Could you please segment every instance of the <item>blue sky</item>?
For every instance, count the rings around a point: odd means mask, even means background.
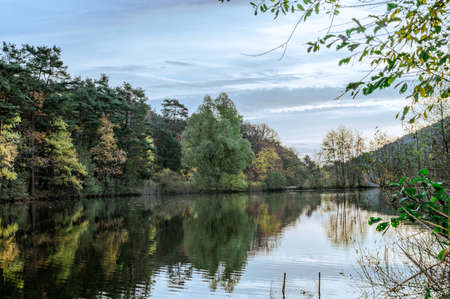
[[[377,126],[394,136],[401,135],[401,123],[394,117],[406,102],[393,91],[379,93],[369,98],[333,100],[347,81],[359,79],[364,74],[365,66],[353,65],[338,68],[338,60],[346,54],[329,50],[318,54],[307,54],[305,43],[327,30],[327,17],[316,17],[310,22],[300,27],[290,44],[286,56],[280,60],[280,52],[254,57],[244,55],[263,52],[280,44],[286,39],[296,21],[295,16],[287,16],[274,21],[269,15],[255,17],[247,0],[233,0],[222,5],[215,0],[43,0],[39,1],[19,0],[0,0],[0,40],[19,44],[28,43],[36,45],[56,45],[62,48],[64,60],[72,74],[84,77],[97,77],[102,73],[109,75],[113,85],[125,81],[145,89],[153,107],[157,110],[162,99],[168,97],[177,98],[194,112],[206,93],[213,96],[226,91],[234,101],[244,118],[254,123],[265,122],[278,131],[284,145],[293,146],[301,154],[313,153],[319,149],[321,141],[327,131],[342,124],[362,131],[368,138]],[[352,16],[343,14],[341,19],[368,12],[351,10]]]

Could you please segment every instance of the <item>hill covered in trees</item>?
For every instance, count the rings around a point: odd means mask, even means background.
[[[395,140],[377,129],[371,141],[367,143],[357,130],[353,131],[344,127],[329,131],[323,142],[321,151],[319,156],[321,160],[323,176],[328,176],[330,183],[337,187],[366,186],[374,185],[385,186],[403,176],[413,177],[418,171],[424,168],[429,169],[431,177],[436,180],[447,182],[450,180],[450,164],[449,147],[450,121],[448,103],[441,102],[436,105],[437,118],[430,117],[429,122],[435,122],[430,125],[423,124],[416,124],[413,128],[411,124],[406,125],[406,129],[409,133]]]

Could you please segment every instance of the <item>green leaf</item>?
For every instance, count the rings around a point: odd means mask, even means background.
[[[404,83],[401,88],[400,91],[401,94],[405,93],[407,91],[408,85],[407,83]]]
[[[304,19],[305,20],[309,17],[310,17],[312,13],[312,9],[308,9],[305,14]]]
[[[442,188],[442,183],[438,182],[433,182],[432,185],[432,187],[438,190],[442,189],[443,187]]]
[[[348,64],[350,62],[351,58],[352,57],[346,57],[348,58],[341,59],[338,64],[340,66],[343,64]]]
[[[407,115],[410,109],[410,106],[405,106],[402,113],[402,118],[400,119],[404,120],[406,115]]]
[[[388,3],[387,6],[388,11],[390,11],[397,6],[395,3]]]
[[[425,168],[423,170],[422,168],[419,172],[419,175],[426,176],[429,174],[429,170]]]
[[[414,196],[416,194],[417,190],[415,188],[411,187],[406,187],[408,188],[405,188],[404,192],[409,195]]]
[[[444,257],[446,252],[448,249],[448,248],[446,249],[442,249],[438,254],[438,258],[441,260],[443,260]]]
[[[419,182],[426,181],[426,178],[420,177],[416,178],[411,182],[414,184]]]
[[[388,228],[389,224],[388,222],[381,222],[383,223],[378,224],[376,228],[376,229],[378,232],[382,232]]]
[[[400,219],[398,218],[391,218],[391,226],[395,228],[399,226],[400,222]]]
[[[372,225],[381,221],[383,219],[379,217],[370,217],[369,221],[368,222],[369,225]]]

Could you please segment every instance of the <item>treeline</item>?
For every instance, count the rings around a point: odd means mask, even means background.
[[[427,111],[437,123],[430,128],[412,130],[413,133],[393,143],[386,135],[378,131],[368,145],[360,133],[342,127],[329,132],[323,142],[322,149],[315,162],[308,155],[301,160],[295,151],[282,145],[276,132],[265,124],[253,124],[244,122],[231,99],[223,92],[215,99],[206,96],[202,105],[190,117],[187,108],[176,99],[165,99],[161,113],[153,111],[143,90],[126,83],[118,87],[110,86],[106,74],[97,79],[71,78],[61,58],[61,50],[56,47],[17,46],[3,43],[0,59],[0,198],[43,197],[65,195],[107,195],[155,191],[181,193],[209,191],[277,190],[287,186],[312,188],[366,186],[371,184],[384,185],[402,175],[415,173],[418,169],[426,167],[444,179],[449,179],[449,153],[448,111],[444,101],[434,107],[436,111]]]
[[[56,47],[37,47],[29,45],[18,47],[12,44],[3,43],[0,59],[0,197],[5,198],[56,196],[60,195],[113,194],[134,193],[139,186],[156,186],[168,191],[229,190],[246,190],[249,186],[258,189],[275,189],[287,185],[304,185],[304,173],[314,171],[318,166],[308,158],[301,162],[293,150],[282,146],[275,132],[265,125],[254,125],[243,122],[233,103],[226,94],[222,94],[215,100],[207,97],[196,113],[188,118],[188,110],[174,98],[165,100],[160,114],[153,111],[143,90],[126,83],[118,87],[110,86],[106,74],[97,79],[85,79],[70,76],[61,58],[61,50]]]
[[[119,87],[110,87],[107,76],[101,76],[98,80],[73,78],[67,72],[67,68],[61,60],[61,49],[54,47],[36,47],[28,45],[19,48],[14,45],[3,43],[0,59],[0,193],[2,197],[41,196],[53,196],[61,194],[90,194],[127,192],[141,180],[149,179],[153,172],[155,158],[151,130],[148,124],[151,108],[146,104],[147,98],[143,90],[126,83]]]

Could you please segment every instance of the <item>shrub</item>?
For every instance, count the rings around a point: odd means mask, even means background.
[[[242,191],[247,189],[248,187],[247,179],[243,172],[238,173],[240,174],[233,174],[223,173],[220,180],[220,189],[224,191]]]
[[[394,182],[389,185],[400,190],[393,196],[393,203],[400,207],[398,209],[399,216],[393,217],[388,221],[384,221],[379,217],[371,217],[369,220],[369,225],[378,223],[376,230],[384,233],[390,226],[397,227],[402,223],[407,222],[418,223],[435,234],[442,244],[442,249],[437,256],[441,259],[445,259],[445,255],[449,255],[450,251],[449,245],[450,241],[449,221],[450,207],[450,196],[446,191],[442,183],[431,181],[427,176],[430,172],[426,169],[421,169],[417,177],[413,179],[401,178],[398,182]]]
[[[164,193],[189,193],[193,192],[193,187],[190,181],[186,181],[183,176],[179,173],[166,168],[162,170],[159,174],[156,175],[156,180],[159,184],[159,192]]]
[[[286,179],[281,173],[275,172],[270,172],[265,180],[265,184],[266,184],[268,190],[276,190],[280,189],[286,185]]]

